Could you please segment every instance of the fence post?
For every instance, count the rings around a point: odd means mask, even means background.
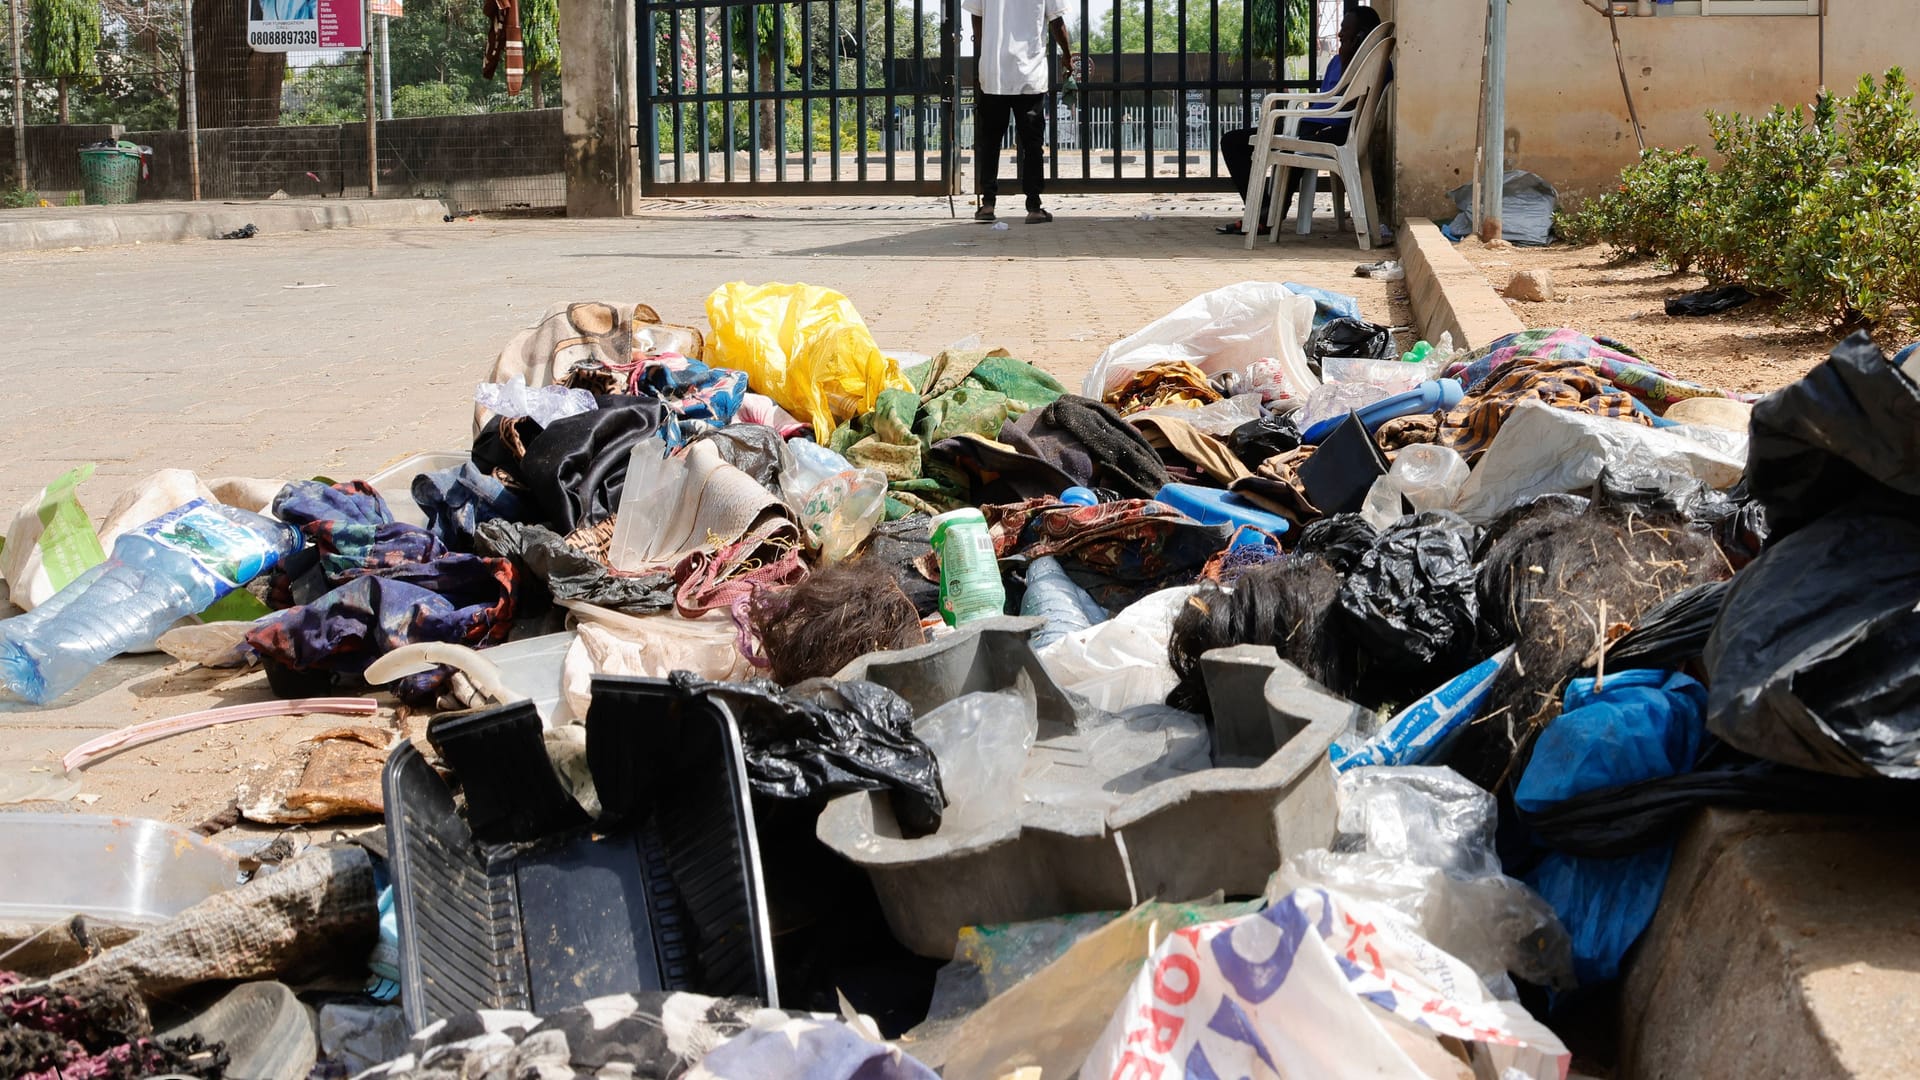
[[[364,65],[366,133],[366,147],[368,159],[368,175],[369,199],[378,195],[377,120],[375,60],[371,37],[371,16],[367,13],[369,6],[363,2],[363,33],[362,44]]]
[[[22,62],[19,7],[24,0],[9,0],[9,30],[13,81],[13,119],[15,154],[15,171],[18,188],[23,192],[29,189],[26,137],[26,101]]]
[[[182,0],[183,23],[182,38],[183,74],[191,201],[201,200],[202,187],[199,132],[197,113],[196,61],[194,51],[192,0]]]

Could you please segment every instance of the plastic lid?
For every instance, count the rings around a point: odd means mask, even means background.
[[[932,520],[936,528],[943,524],[948,524],[958,522],[975,522],[985,525],[986,521],[983,513],[976,507],[963,507],[937,515]]]

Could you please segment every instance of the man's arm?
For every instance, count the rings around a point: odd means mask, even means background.
[[[983,34],[983,20],[980,14],[976,13],[971,15],[971,25],[973,41],[975,46],[975,55],[974,84],[977,91],[981,89],[981,73],[984,35]]]
[[[1061,51],[1063,64],[1070,72],[1074,55],[1069,36],[1063,18],[1057,16],[1049,23],[1053,38]]]

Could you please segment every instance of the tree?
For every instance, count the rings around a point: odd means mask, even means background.
[[[522,0],[520,9],[524,59],[533,108],[545,108],[543,77],[548,74],[559,75],[561,67],[561,58],[558,31],[559,16],[556,0]]]
[[[1217,18],[1219,52],[1224,56],[1239,57],[1249,46],[1252,57],[1274,60],[1274,44],[1282,39],[1277,21],[1284,11],[1286,56],[1305,55],[1314,30],[1311,0],[1252,0],[1249,8],[1243,0],[1219,0],[1217,5],[1199,0],[1189,0],[1186,10],[1186,46],[1189,53],[1212,52]],[[1177,0],[1154,0],[1152,10],[1153,54],[1169,54],[1179,51],[1181,20]],[[1121,0],[1118,51],[1137,54],[1149,51],[1146,39],[1146,8],[1144,0]],[[1099,27],[1088,34],[1088,50],[1096,56],[1115,51],[1114,10],[1109,8],[1101,17]]]
[[[799,60],[800,29],[793,19],[781,19],[776,2],[726,9],[730,23],[729,38],[735,64],[745,65],[750,59],[757,62],[756,80],[752,85],[755,90],[763,92],[785,87],[784,71]],[[760,148],[775,149],[778,132],[776,102],[768,98],[759,102]],[[782,74],[776,85],[776,69]]]
[[[101,41],[101,11],[95,0],[31,0],[27,23],[27,48],[33,66],[42,75],[57,78],[58,123],[69,123],[69,84],[71,80],[91,80],[98,72],[96,57]]]
[[[280,120],[282,91],[286,68],[285,54],[253,51],[247,40],[248,5],[234,0],[192,0],[197,121],[201,128],[220,128],[277,125]]]

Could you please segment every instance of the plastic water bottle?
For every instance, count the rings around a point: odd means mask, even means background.
[[[935,516],[930,540],[940,563],[938,610],[949,626],[959,626],[971,621],[1003,614],[1007,602],[996,554],[985,517],[977,508],[963,508]]]
[[[290,526],[258,514],[198,499],[118,538],[107,561],[89,570],[32,612],[0,623],[0,684],[34,704],[47,704],[69,691],[100,663],[130,649],[148,646],[176,620],[202,611],[215,601],[274,566],[303,543],[298,532]]]
[[[1057,557],[1045,556],[1032,560],[1027,571],[1027,585],[1021,606],[1022,616],[1043,616],[1048,623],[1029,637],[1032,647],[1038,650],[1068,634],[1105,621],[1109,615],[1090,595],[1069,577]]]

